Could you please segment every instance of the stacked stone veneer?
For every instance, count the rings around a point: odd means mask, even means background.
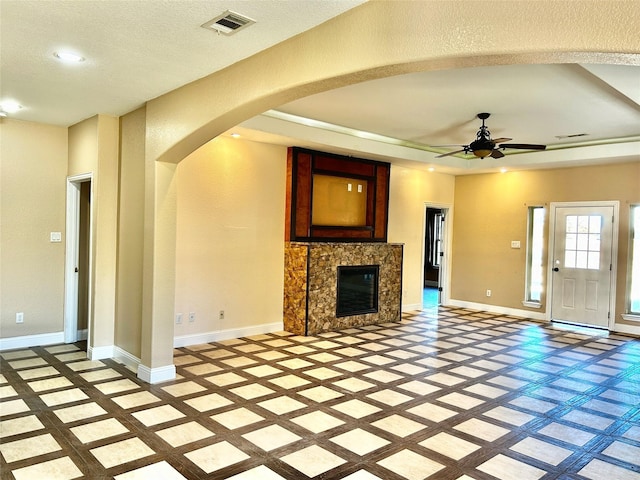
[[[377,243],[318,243],[288,242],[285,246],[284,313],[284,327],[286,331],[301,335],[312,335],[323,332],[379,323],[399,322],[401,318],[401,291],[403,246],[399,244]],[[337,284],[337,266],[379,265],[378,312],[336,318]]]

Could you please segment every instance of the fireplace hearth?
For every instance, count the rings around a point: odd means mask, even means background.
[[[284,312],[284,329],[298,335],[310,335],[353,327],[401,321],[402,244],[384,243],[327,242],[287,242],[285,246]]]

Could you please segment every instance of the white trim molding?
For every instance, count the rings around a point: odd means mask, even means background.
[[[151,384],[155,384],[173,380],[176,378],[176,368],[173,364],[161,367],[154,368],[150,368],[139,363],[137,371],[137,377],[146,382]]]
[[[178,336],[174,337],[174,348],[184,347],[194,345],[203,344],[225,340],[282,331],[284,327],[282,322],[277,322],[273,323],[257,325],[246,327],[195,334]]]
[[[80,339],[77,334],[78,282],[77,272],[79,248],[78,240],[80,197],[80,183],[93,181],[93,173],[89,172],[67,177],[66,198],[66,220],[65,269],[64,316],[65,343],[72,343]],[[92,241],[90,237],[89,244],[90,252],[88,257],[92,259]],[[90,261],[89,270],[89,284],[91,284],[92,266]],[[93,204],[90,213],[90,223],[93,223]],[[88,311],[90,311],[92,299],[89,295]],[[93,182],[92,187],[91,194],[93,198]]]
[[[522,304],[524,307],[540,309],[542,306],[540,302],[530,301],[523,301]]]
[[[114,359],[119,362],[123,364],[133,370],[137,372],[138,368],[141,363],[141,359],[122,349],[116,346],[114,349]]]
[[[12,337],[4,338],[0,338],[0,351],[23,348],[27,348],[47,345],[64,343],[64,331],[58,332]]]
[[[616,323],[615,324],[612,330],[613,332],[627,334],[635,336],[640,338],[640,328],[639,326]]]
[[[423,305],[421,303],[417,304],[402,304],[401,311],[402,313],[414,311],[419,311],[423,309]]]
[[[622,319],[629,321],[640,322],[640,315],[636,314],[621,314]]]
[[[91,360],[98,360],[114,358],[114,353],[116,346],[112,345],[98,347],[94,347],[89,345],[87,347],[87,357]]]
[[[535,312],[507,307],[470,302],[451,299],[448,303],[448,305],[458,307],[506,315],[526,318],[534,320],[548,322],[549,320],[544,313]]]

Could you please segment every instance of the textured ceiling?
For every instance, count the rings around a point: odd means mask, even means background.
[[[285,145],[295,145],[402,163],[454,173],[469,173],[494,169],[507,165],[511,168],[535,168],[621,161],[640,158],[640,67],[620,65],[557,65],[510,65],[433,71],[396,76],[354,85],[300,99],[242,123],[236,130],[249,139]],[[25,107],[13,117],[25,120],[67,126],[99,113],[118,116],[135,109],[149,100],[216,71],[307,30],[361,4],[365,0],[145,0],[127,1],[105,0],[0,0],[0,100],[14,99]],[[472,142],[481,123],[475,116],[478,112],[492,113],[487,123],[493,137],[512,137],[514,142],[544,144],[550,146],[546,152],[506,151],[505,160],[477,159],[462,155],[440,158],[436,156]],[[255,24],[230,37],[199,27],[228,9],[257,20]],[[52,54],[65,48],[86,56],[86,61],[72,66],[60,64]]]
[[[99,113],[119,116],[138,107],[149,100],[216,71],[313,27],[361,3],[365,0],[185,0],[161,1],[157,0],[0,0],[0,45],[1,72],[0,100],[14,99],[25,107],[14,118],[67,126]],[[255,24],[231,36],[221,35],[200,26],[228,9],[256,20]],[[85,57],[86,61],[76,65],[63,65],[53,57],[53,53],[67,48]]]
[[[623,65],[595,65],[555,64],[551,65],[512,65],[432,71],[403,75],[357,84],[311,96],[292,102],[243,123],[248,130],[245,135],[255,140],[286,144],[290,143],[347,154],[359,152],[384,160],[402,158],[413,161],[426,168],[431,167],[450,173],[473,173],[501,168],[537,168],[635,160],[640,160],[640,67]],[[487,122],[492,138],[503,137],[512,138],[514,143],[543,144],[549,146],[545,152],[505,150],[505,160],[480,159],[462,154],[453,157],[437,158],[438,154],[455,151],[475,140],[481,121],[475,116],[481,112],[492,113]]]

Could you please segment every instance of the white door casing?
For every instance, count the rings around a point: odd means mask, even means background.
[[[81,183],[92,180],[92,173],[73,176],[67,178],[66,222],[65,275],[64,318],[64,343],[72,343],[78,341],[78,274],[77,270],[79,258],[80,198]],[[89,280],[92,274],[92,265],[89,261]],[[93,210],[91,206],[90,221],[93,222]],[[91,311],[91,294],[89,296],[89,311]],[[91,321],[88,321],[88,329],[91,330]],[[92,242],[90,237],[89,244],[90,250]],[[91,252],[88,258],[92,258]]]
[[[551,204],[549,263],[550,294],[547,301],[551,320],[608,329],[612,329],[614,321],[615,293],[615,276],[617,252],[617,229],[618,202],[580,202],[576,203]]]

